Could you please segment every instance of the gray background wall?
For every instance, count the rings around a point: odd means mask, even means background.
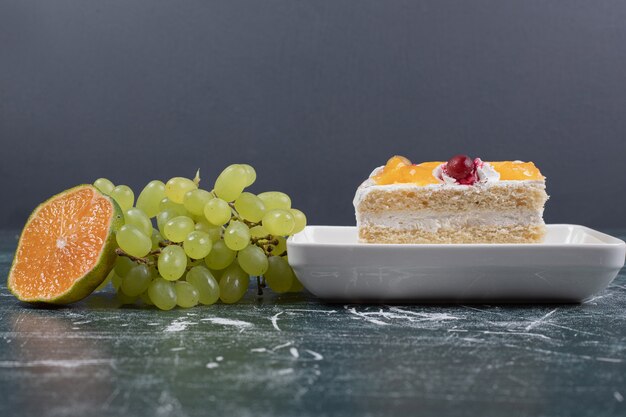
[[[515,159],[534,160],[548,178],[549,203],[545,217],[550,222],[576,222],[600,227],[625,226],[626,181],[626,1],[471,0],[372,1],[230,0],[226,1],[84,0],[0,0],[0,190],[0,227],[20,227],[35,204],[67,187],[103,176],[139,188],[150,179],[193,174],[199,166],[205,179],[213,178],[227,163],[248,162],[256,167],[260,178],[253,190],[280,189],[293,195],[295,205],[306,211],[312,224],[354,224],[351,200],[355,189],[372,168],[401,153],[416,161],[446,159],[454,153],[467,153],[488,160]]]

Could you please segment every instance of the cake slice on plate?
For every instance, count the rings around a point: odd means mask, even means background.
[[[428,162],[413,164],[406,158],[399,156],[392,157],[385,166],[375,169],[370,176],[357,190],[354,202],[359,240],[368,243],[534,243],[543,241],[545,231],[543,216],[544,205],[548,197],[545,190],[545,178],[533,163],[517,161],[485,162],[478,158],[473,159],[463,155],[458,155],[445,162]]]

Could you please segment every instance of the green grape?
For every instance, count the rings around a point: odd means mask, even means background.
[[[221,239],[222,233],[222,228],[219,226],[214,226],[209,224],[205,218],[195,223],[195,230],[204,232],[209,235],[212,242],[215,242]]]
[[[261,225],[258,225],[251,228],[250,229],[250,233],[251,237],[256,238],[263,238],[268,236],[269,232]]]
[[[207,233],[200,231],[193,231],[188,234],[183,243],[183,248],[185,252],[190,258],[195,259],[201,259],[206,257],[210,253],[212,246],[212,241],[210,237]]]
[[[170,310],[176,306],[177,302],[177,298],[175,289],[173,284],[162,278],[158,277],[153,280],[148,289],[148,294],[151,302],[161,310]]]
[[[195,182],[187,178],[179,177],[174,177],[169,180],[166,184],[165,189],[165,193],[166,197],[175,203],[182,204],[184,200],[184,197],[187,192],[198,188]]]
[[[120,291],[119,290],[116,294],[116,295],[117,300],[123,305],[134,304],[137,298],[138,297],[135,297],[129,296],[124,293]]]
[[[293,229],[290,234],[292,235],[298,233],[303,230],[306,226],[307,222],[307,218],[303,212],[297,209],[291,209],[289,210],[292,215],[294,219],[295,224]]]
[[[208,201],[214,198],[212,194],[206,190],[198,189],[193,189],[185,194],[183,202],[184,206],[188,211],[190,213],[197,216],[203,216],[204,212],[204,207]]]
[[[227,247],[232,250],[237,251],[241,250],[247,246],[250,242],[250,236],[249,229],[247,225],[241,222],[237,221],[232,221],[224,231],[224,241]]]
[[[111,191],[110,195],[118,204],[122,210],[126,210],[133,207],[134,201],[134,194],[131,188],[125,185],[118,185]]]
[[[175,212],[175,211],[170,210],[166,210],[159,213],[158,213],[156,218],[157,220],[157,227],[161,234],[164,234],[164,229],[167,222],[171,219],[180,215]]]
[[[151,301],[147,290],[143,292],[139,297],[144,304],[150,306],[154,305],[155,304]]]
[[[263,275],[268,270],[268,259],[262,249],[255,245],[249,245],[238,253],[237,258],[240,266],[244,271],[250,275],[257,276]]]
[[[221,301],[227,304],[235,303],[243,297],[247,290],[249,283],[249,275],[243,271],[239,265],[233,264],[225,271],[220,280],[219,285]]]
[[[174,286],[176,294],[177,303],[179,307],[185,308],[189,308],[194,306],[198,304],[199,298],[199,292],[193,285],[188,282],[182,281],[177,281]]]
[[[105,178],[98,178],[93,184],[98,190],[104,194],[109,195],[110,195],[113,190],[115,187],[113,183],[109,180]]]
[[[215,182],[214,191],[217,197],[226,201],[234,201],[242,192],[248,182],[248,173],[246,169],[240,165],[236,164],[229,166],[222,171]]]
[[[240,164],[240,165],[246,172],[246,177],[247,179],[245,187],[249,187],[251,185],[256,181],[256,177],[257,177],[255,169],[251,166],[247,164]]]
[[[120,288],[123,278],[116,274],[114,274],[111,279],[111,283],[113,287],[116,291]]]
[[[159,204],[159,211],[171,211],[181,216],[189,216],[189,213],[183,204],[179,204],[174,202],[166,197],[164,197]]]
[[[215,242],[210,252],[206,258],[205,256],[205,262],[207,266],[211,269],[218,270],[224,269],[232,263],[236,256],[236,252],[232,250],[227,247],[223,240],[218,240],[220,241]]]
[[[264,275],[264,276],[269,287],[274,291],[278,293],[283,293],[288,291],[292,285],[294,276],[293,271],[285,259],[279,256],[271,256],[268,260],[269,265],[267,270]]]
[[[139,264],[132,268],[122,280],[120,289],[126,296],[137,297],[147,289],[152,280],[152,275],[148,266],[144,264]]]
[[[277,236],[273,238],[277,243],[273,245],[272,246],[272,250],[269,252],[273,255],[281,256],[286,250],[286,239],[282,236]]]
[[[182,247],[175,245],[170,245],[162,249],[158,259],[158,269],[160,276],[169,281],[174,281],[180,278],[184,274],[187,263],[187,257]]]
[[[281,192],[275,191],[268,192],[263,192],[257,196],[264,202],[266,211],[267,210],[282,209],[287,210],[291,208],[291,201],[290,197],[286,194]]]
[[[301,292],[304,288],[304,287],[300,281],[299,281],[295,275],[294,273],[292,277],[293,282],[291,286],[287,292],[291,292],[289,293],[296,292]]]
[[[114,270],[111,270],[105,279],[94,291],[95,292],[101,291],[101,290],[105,289],[108,284],[111,283],[112,279],[115,274]]]
[[[173,242],[180,242],[184,241],[188,234],[193,231],[195,225],[192,219],[188,217],[184,216],[177,216],[167,221],[164,228],[163,232],[165,237],[169,240]]]
[[[280,209],[273,209],[265,214],[262,221],[263,225],[271,235],[282,236],[289,235],[294,228],[295,222],[293,215],[289,211]]]
[[[162,181],[154,180],[146,185],[141,192],[138,198],[137,197],[136,207],[141,209],[150,219],[158,214],[161,200],[165,197],[165,185]]]
[[[151,239],[143,233],[140,229],[133,225],[125,224],[116,232],[116,240],[120,248],[129,255],[136,257],[144,257],[150,252],[152,245]]]
[[[222,226],[230,220],[232,212],[230,207],[227,202],[219,198],[215,198],[207,202],[204,208],[204,214],[209,223],[216,226]]]
[[[125,224],[135,225],[145,236],[151,237],[153,228],[150,219],[141,209],[133,207],[124,211]]]
[[[161,240],[162,241],[164,241],[164,239],[160,232],[156,229],[153,228],[151,236],[152,248],[152,250],[156,250],[159,249]]]
[[[199,296],[199,301],[201,304],[208,305],[214,304],[219,298],[220,291],[218,283],[211,272],[205,266],[195,266],[189,270],[186,276],[186,281],[194,286],[198,290]]]
[[[127,257],[123,256],[118,256],[116,260],[115,259],[114,270],[115,274],[121,277],[125,276],[131,268],[135,266],[136,264],[134,261]]]
[[[253,194],[248,192],[243,192],[235,201],[234,206],[235,208],[242,218],[251,222],[259,222],[262,218],[265,210],[265,206],[262,200]]]

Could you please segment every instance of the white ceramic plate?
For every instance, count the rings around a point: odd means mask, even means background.
[[[573,225],[548,225],[545,242],[540,244],[374,244],[358,243],[356,227],[307,226],[305,230],[290,238],[287,243],[290,263],[304,286],[315,295],[327,300],[367,302],[580,302],[602,290],[613,280],[624,265],[626,253],[626,242],[583,226]]]

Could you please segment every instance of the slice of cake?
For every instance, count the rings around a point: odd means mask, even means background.
[[[544,205],[548,197],[545,191],[545,179],[532,162],[511,161],[495,162],[485,162],[478,158],[472,159],[464,155],[458,155],[445,162],[428,162],[413,164],[406,158],[399,156],[392,157],[385,166],[375,169],[370,176],[357,190],[354,202],[359,240],[368,243],[534,243],[542,241],[545,233],[543,217]]]

